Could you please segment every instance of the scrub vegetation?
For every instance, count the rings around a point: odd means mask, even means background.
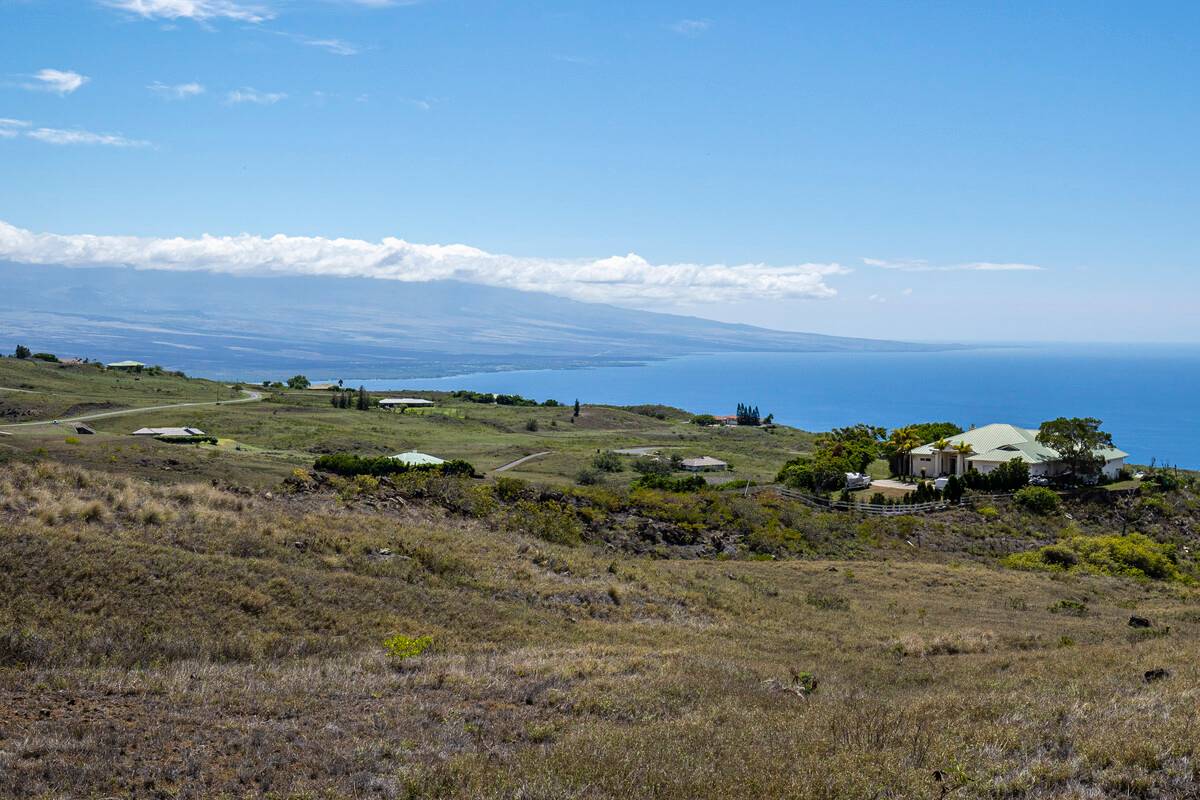
[[[677,447],[729,458],[738,472],[773,471],[812,448],[813,436],[796,430],[688,425],[690,415],[648,406],[650,413],[590,406],[543,406],[440,400],[438,413],[346,413],[312,390],[273,390],[271,402],[134,415],[67,446],[61,430],[20,429],[0,441],[0,797],[540,798],[1177,797],[1198,794],[1193,688],[1200,679],[1200,597],[1193,554],[1200,497],[1190,474],[1157,472],[1136,491],[1093,490],[1046,504],[1003,498],[927,516],[872,517],[813,510],[781,496],[713,485],[679,485],[618,447]],[[470,461],[479,471],[554,446],[549,476],[351,468],[316,471],[318,456],[352,452],[366,458],[412,448]],[[198,424],[219,445],[129,441],[130,426]],[[113,375],[97,372],[67,386],[103,399]],[[27,381],[57,379],[70,368],[39,361]],[[574,485],[578,470],[592,469],[599,483]],[[303,441],[290,442],[289,419],[306,430]],[[485,439],[473,446],[461,425]]]

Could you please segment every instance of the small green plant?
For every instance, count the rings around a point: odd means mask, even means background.
[[[75,445],[80,444],[80,438],[73,436],[69,436],[65,438],[65,443],[68,444]]]
[[[596,469],[605,472],[615,473],[623,471],[624,465],[622,461],[618,455],[610,451],[605,451],[596,454],[592,460],[592,466]]]
[[[1060,507],[1060,501],[1058,495],[1049,488],[1037,486],[1026,486],[1015,493],[1013,499],[1016,504],[1026,510],[1039,515],[1047,515],[1057,512]]]
[[[997,518],[1000,513],[996,507],[991,505],[984,505],[986,506],[981,506],[976,509],[977,513],[982,517],[989,520]]]
[[[1086,603],[1068,599],[1062,599],[1047,608],[1052,613],[1059,614],[1059,613],[1082,617],[1086,615],[1088,611]]]
[[[412,637],[401,634],[396,634],[385,639],[382,643],[387,656],[393,663],[400,664],[410,659],[417,657],[427,650],[433,643],[432,637],[427,635]]]

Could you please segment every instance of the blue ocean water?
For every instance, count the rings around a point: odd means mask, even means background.
[[[1058,416],[1097,416],[1135,463],[1165,463],[1200,469],[1200,345],[1042,345],[924,353],[711,354],[677,358],[638,366],[484,373],[425,379],[346,381],[373,389],[457,389],[521,394],[527,397],[614,404],[663,403],[698,413],[731,414],[739,401],[754,404],[783,423],[814,431],[860,422],[890,427],[921,421],[951,420],[965,427],[1001,421],[1029,427]]]

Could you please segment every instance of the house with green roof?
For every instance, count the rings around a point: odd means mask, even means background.
[[[930,443],[914,449],[909,453],[911,475],[930,478],[948,475],[962,475],[970,469],[983,473],[991,472],[1002,464],[1018,459],[1027,464],[1031,476],[1054,476],[1066,472],[1058,452],[1037,442],[1038,431],[1001,423],[995,423],[970,430],[939,442]],[[1104,448],[1096,453],[1104,458],[1103,475],[1114,479],[1124,464],[1128,454],[1116,448]]]

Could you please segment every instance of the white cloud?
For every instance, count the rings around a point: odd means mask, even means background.
[[[673,23],[668,26],[671,30],[678,34],[686,36],[697,36],[707,31],[711,26],[711,21],[706,19],[683,19]]]
[[[28,121],[5,118],[0,118],[0,138],[14,138],[18,136],[32,124]]]
[[[262,92],[251,87],[246,87],[231,91],[227,95],[227,102],[234,104],[247,103],[266,105],[272,105],[286,98],[288,94],[282,93]]]
[[[863,263],[869,266],[875,266],[880,268],[910,272],[986,271],[1043,271],[1043,267],[1030,264],[1016,263],[974,262],[946,265],[935,265],[923,260],[908,260],[894,261],[871,258],[862,258]]]
[[[349,56],[358,55],[361,51],[358,45],[335,38],[314,38],[297,35],[292,37],[301,43],[310,46],[319,48],[336,55]]]
[[[172,99],[183,99],[203,94],[206,90],[204,86],[196,82],[192,82],[179,84],[169,85],[155,80],[155,82],[147,86],[148,89],[162,96]]]
[[[261,22],[274,17],[274,13],[265,6],[235,2],[231,0],[105,0],[105,5],[150,19],[189,19],[201,22],[221,18],[254,23]]]
[[[117,134],[104,134],[78,129],[64,129],[41,127],[28,129],[23,132],[25,136],[50,144],[61,145],[95,145],[119,147],[145,147],[150,145],[148,141],[130,139]]]
[[[904,296],[910,296],[914,293],[912,288],[905,288],[900,292]]]
[[[207,271],[243,275],[306,275],[371,278],[413,282],[451,280],[553,294],[580,300],[649,306],[736,302],[740,300],[826,298],[837,293],[825,280],[850,271],[836,264],[799,264],[790,266],[701,264],[652,264],[635,254],[598,259],[559,259],[492,254],[466,245],[417,244],[390,237],[378,242],[339,238],[248,235],[168,239],[125,236],[38,234],[0,222],[0,258],[27,264],[58,264],[76,267],[123,265],[135,268],[177,271]]]
[[[70,70],[62,70],[46,68],[37,72],[33,77],[39,83],[27,84],[25,88],[49,91],[64,95],[72,93],[89,81],[88,77]]]
[[[887,299],[883,295],[876,293],[868,296],[868,301],[878,303],[885,303]]]

